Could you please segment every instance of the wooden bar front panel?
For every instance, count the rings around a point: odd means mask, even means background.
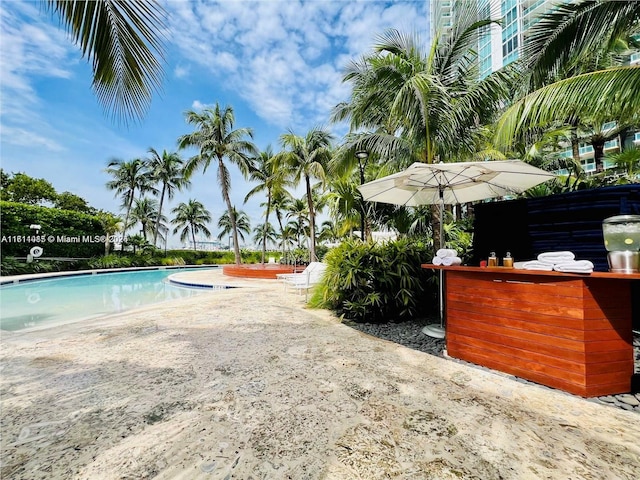
[[[572,393],[587,397],[629,392],[634,367],[632,342],[630,285],[629,281],[575,276],[525,275],[498,271],[490,275],[485,272],[459,271],[446,271],[446,334],[447,351],[450,356],[482,365]]]

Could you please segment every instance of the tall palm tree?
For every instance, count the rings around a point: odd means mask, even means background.
[[[171,222],[175,227],[172,233],[177,233],[181,228],[180,239],[183,243],[191,234],[194,252],[197,250],[196,235],[201,232],[208,238],[212,235],[207,227],[207,223],[211,222],[211,215],[201,202],[191,199],[187,203],[182,202],[175,207],[171,213],[175,216]]]
[[[42,0],[48,10],[57,14],[72,40],[81,50],[83,56],[91,62],[93,71],[93,89],[100,103],[117,120],[141,119],[148,108],[153,92],[160,89],[163,77],[162,61],[164,57],[164,38],[166,13],[156,0],[150,0],[133,2],[128,0],[74,0]]]
[[[275,161],[275,157],[270,144],[265,150],[261,152],[256,158],[252,159],[252,164],[249,176],[249,179],[259,183],[246,194],[244,201],[245,203],[253,196],[265,191],[267,197],[265,215],[265,226],[263,230],[266,236],[259,241],[262,243],[262,263],[265,263],[267,237],[266,234],[271,231],[270,226],[269,219],[273,203],[273,196],[284,190],[290,183],[287,178],[286,169],[279,168]]]
[[[114,178],[106,183],[107,189],[114,190],[116,195],[121,195],[123,205],[126,209],[123,231],[124,236],[129,226],[129,219],[131,210],[137,193],[142,194],[152,189],[149,184],[148,169],[146,163],[141,159],[134,159],[129,161],[125,161],[120,159],[112,159],[109,162],[105,172]]]
[[[316,261],[315,212],[311,182],[314,177],[324,183],[326,174],[325,170],[331,158],[331,142],[333,137],[328,131],[317,128],[309,131],[305,137],[298,136],[291,132],[281,135],[281,142],[285,150],[278,155],[279,161],[290,168],[295,182],[299,183],[303,178],[305,186],[309,219],[310,235],[309,247],[310,251],[310,261]]]
[[[165,197],[172,199],[176,191],[190,186],[190,182],[185,178],[183,171],[184,163],[177,152],[168,153],[165,149],[160,155],[154,148],[149,148],[150,157],[147,162],[151,182],[162,185],[159,191],[159,203],[158,212],[152,244],[156,246],[157,239],[160,228],[160,221],[162,214]]]
[[[216,161],[218,181],[227,210],[230,221],[234,244],[235,263],[240,265],[241,259],[236,222],[230,197],[231,177],[225,160],[237,166],[242,174],[247,177],[250,171],[250,159],[257,155],[257,148],[246,138],[253,138],[252,130],[245,128],[234,129],[234,115],[233,110],[229,105],[222,109],[217,102],[214,108],[206,108],[200,113],[193,111],[187,111],[186,116],[187,122],[195,127],[195,131],[180,137],[178,141],[179,149],[194,146],[199,149],[199,153],[188,161],[185,167],[185,178],[190,178],[194,171],[202,168],[205,173],[212,161]]]
[[[244,234],[249,235],[251,231],[250,220],[247,214],[243,211],[237,211],[234,206],[232,209],[232,213],[235,219],[235,224],[237,235],[233,240],[237,241],[238,236],[244,243],[245,239]],[[221,240],[228,236],[233,230],[233,226],[229,212],[225,212],[219,217],[217,225],[221,230],[217,238]],[[240,248],[239,247],[234,245],[234,247]]]

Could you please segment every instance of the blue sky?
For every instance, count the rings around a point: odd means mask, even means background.
[[[77,48],[72,44],[54,16],[42,10],[40,2],[0,1],[0,164],[6,172],[20,172],[50,181],[58,192],[69,191],[86,199],[92,206],[118,213],[120,201],[104,185],[109,178],[103,171],[109,158],[129,159],[146,156],[149,149],[176,151],[176,138],[193,130],[184,121],[184,111],[218,103],[234,107],[237,128],[245,126],[254,130],[254,141],[261,150],[270,144],[279,151],[279,136],[289,130],[301,136],[315,126],[327,126],[339,141],[346,132],[346,125],[329,125],[330,110],[338,103],[349,98],[349,86],[341,82],[342,70],[348,62],[370,51],[376,36],[388,28],[417,33],[427,42],[429,1],[306,1],[285,0],[204,2],[179,0],[163,3],[168,12],[166,75],[161,94],[155,95],[149,112],[140,123],[127,126],[117,125],[106,115],[91,91],[91,70]],[[213,169],[194,174],[191,189],[177,194],[164,213],[181,201],[197,198],[210,210],[215,221],[225,210]],[[250,215],[253,227],[262,222],[261,197],[243,205],[244,196],[252,187],[233,169],[232,202]],[[180,245],[176,237],[170,239],[169,246]],[[184,151],[181,156],[188,158],[195,151]],[[217,235],[216,222],[210,228]]]

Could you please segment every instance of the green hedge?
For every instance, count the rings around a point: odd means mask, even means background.
[[[316,291],[311,302],[313,306],[331,309],[339,315],[357,322],[375,322],[400,321],[432,312],[437,308],[437,292],[434,274],[419,267],[424,263],[429,263],[433,255],[433,251],[425,242],[409,239],[401,239],[396,241],[382,244],[363,243],[358,240],[347,241],[328,252],[325,258],[327,265],[327,272],[322,283]]]
[[[95,239],[105,233],[97,217],[81,213],[19,203],[7,202],[0,202],[1,218],[2,256],[26,257],[31,248],[37,245],[43,248],[43,257],[91,257],[100,255],[104,253],[104,243]],[[34,232],[28,227],[32,224],[39,224],[41,228],[38,235],[39,239],[34,240]]]

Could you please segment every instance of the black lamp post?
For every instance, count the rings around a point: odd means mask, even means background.
[[[364,174],[369,155],[367,151],[360,150],[355,152],[355,156],[358,160],[359,171],[360,177],[360,183],[362,186],[365,182]],[[361,238],[364,242],[365,238],[365,218],[366,214],[363,201],[361,205]]]

